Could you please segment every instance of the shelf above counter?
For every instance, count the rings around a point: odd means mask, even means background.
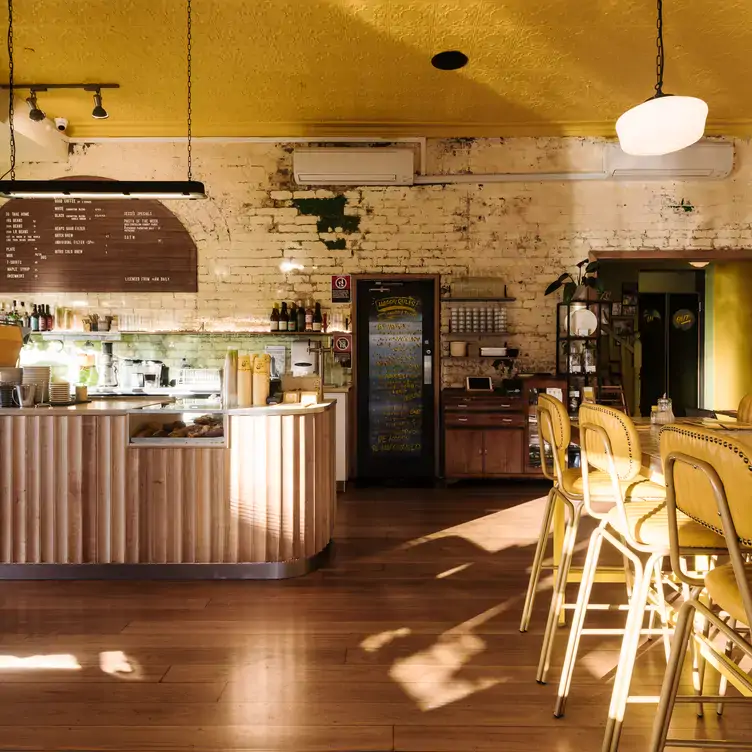
[[[517,298],[509,297],[446,297],[440,299],[442,303],[503,303],[515,302]]]
[[[478,339],[488,337],[508,337],[513,335],[510,332],[505,331],[501,332],[452,332],[441,335],[444,339],[452,341],[460,341],[468,339]]]
[[[123,335],[158,336],[172,335],[177,336],[203,335],[222,336],[265,337],[292,337],[305,338],[333,336],[341,332],[297,332],[217,331],[182,330],[138,331],[91,332],[80,331],[54,331],[32,332],[31,335],[37,335],[44,340],[76,340],[117,341],[121,340]]]

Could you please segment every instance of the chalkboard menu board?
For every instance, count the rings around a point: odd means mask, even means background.
[[[0,228],[3,238],[0,254],[0,293],[57,292],[197,292],[197,248],[190,235],[177,217],[158,200],[99,199],[11,199],[0,208]]]
[[[423,326],[422,302],[418,297],[408,296],[373,297],[369,312],[369,434],[370,447],[375,456],[402,455],[420,456],[422,452],[423,419],[422,350]]]

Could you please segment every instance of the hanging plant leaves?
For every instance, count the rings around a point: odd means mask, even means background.
[[[577,285],[573,282],[569,282],[564,285],[563,299],[565,303],[571,302],[577,288]]]
[[[562,285],[563,280],[559,279],[550,284],[546,289],[544,295],[548,295],[554,292],[559,289]]]

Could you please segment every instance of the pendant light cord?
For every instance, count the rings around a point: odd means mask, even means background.
[[[191,0],[187,0],[187,178],[190,183],[192,179],[192,23]]]
[[[13,47],[13,0],[8,0],[8,28],[7,39],[9,83],[8,119],[10,146],[10,170],[9,170],[11,181],[15,181],[16,151],[14,124],[14,70]]]
[[[656,75],[657,81],[655,87],[655,98],[664,96],[663,91],[663,84],[665,57],[663,41],[663,18],[662,14],[663,8],[663,4],[662,0],[657,0],[657,36],[656,43],[657,47],[656,64]]]

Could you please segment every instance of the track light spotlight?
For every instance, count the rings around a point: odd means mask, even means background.
[[[35,122],[40,122],[44,120],[46,116],[44,112],[38,107],[36,92],[32,89],[29,96],[26,100],[29,107],[29,119]]]
[[[98,88],[94,94],[94,103],[95,105],[92,112],[92,117],[95,119],[105,119],[109,116],[107,112],[102,105],[102,97],[101,92]]]

